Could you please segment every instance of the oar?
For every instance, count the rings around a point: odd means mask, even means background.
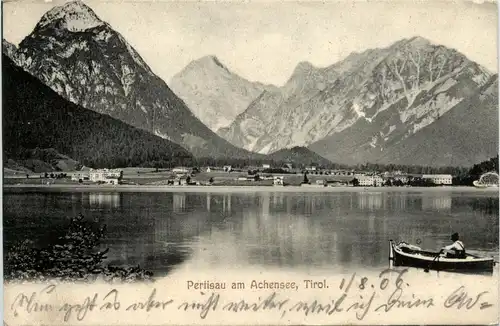
[[[433,260],[429,263],[428,267],[424,269],[424,272],[428,273],[429,271],[430,266],[431,268],[432,262],[433,264],[436,260],[437,259],[439,258],[441,253],[442,253],[443,250],[440,250],[440,251]]]

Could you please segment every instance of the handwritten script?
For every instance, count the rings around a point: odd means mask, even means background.
[[[423,311],[433,308],[462,311],[483,311],[493,307],[493,303],[488,301],[489,291],[473,292],[462,286],[458,286],[450,291],[444,298],[428,295],[416,294],[405,280],[406,270],[397,271],[391,270],[384,270],[373,281],[366,277],[357,277],[355,273],[349,278],[342,279],[335,287],[324,284],[321,298],[303,299],[301,295],[292,295],[287,292],[263,290],[248,296],[243,292],[236,292],[216,290],[192,292],[188,300],[181,300],[170,294],[167,288],[152,288],[146,296],[133,297],[124,295],[115,287],[102,293],[96,292],[80,298],[76,295],[71,296],[72,303],[57,300],[58,290],[63,285],[44,285],[41,290],[29,293],[19,292],[5,306],[15,318],[28,314],[56,313],[64,322],[83,321],[90,315],[112,311],[123,313],[148,313],[175,311],[189,314],[195,318],[204,320],[220,313],[257,313],[262,312],[274,314],[279,318],[285,318],[295,315],[303,316],[322,315],[328,316],[344,314],[350,314],[361,321],[371,314],[389,313],[398,310],[416,310]]]

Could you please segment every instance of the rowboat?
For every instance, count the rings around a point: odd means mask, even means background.
[[[390,253],[389,258],[392,262],[394,266],[404,266],[442,271],[468,272],[475,273],[492,273],[495,262],[493,258],[486,258],[480,257],[467,253],[465,258],[449,258],[440,256],[440,252],[434,252],[422,250],[420,247],[409,244],[405,242],[401,242],[397,245],[390,239]]]

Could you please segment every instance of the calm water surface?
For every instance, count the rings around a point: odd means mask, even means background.
[[[499,201],[498,194],[474,191],[374,191],[319,193],[264,192],[256,193],[161,193],[31,192],[15,193],[7,190],[4,194],[4,242],[5,253],[17,241],[28,238],[41,245],[54,236],[57,226],[62,226],[79,213],[107,225],[107,236],[102,247],[110,247],[109,262],[122,265],[139,265],[160,275],[185,263],[203,262],[203,266],[239,268],[252,267],[314,270],[324,268],[342,271],[375,269],[388,266],[388,239],[403,240],[431,249],[438,248],[449,243],[449,237],[452,232],[459,232],[469,251],[489,256],[498,256]]]

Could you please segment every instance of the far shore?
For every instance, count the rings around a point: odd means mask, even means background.
[[[193,186],[182,186],[162,185],[158,186],[152,185],[79,185],[57,184],[48,185],[32,184],[12,184],[3,186],[4,191],[31,191],[29,190],[43,191],[78,192],[78,191],[89,192],[194,192],[205,193],[218,192],[222,193],[231,192],[313,192],[321,193],[332,192],[368,192],[372,193],[387,192],[465,192],[492,193],[499,192],[499,188],[478,188],[466,186],[415,187],[349,187],[345,186],[333,187],[309,186]]]

